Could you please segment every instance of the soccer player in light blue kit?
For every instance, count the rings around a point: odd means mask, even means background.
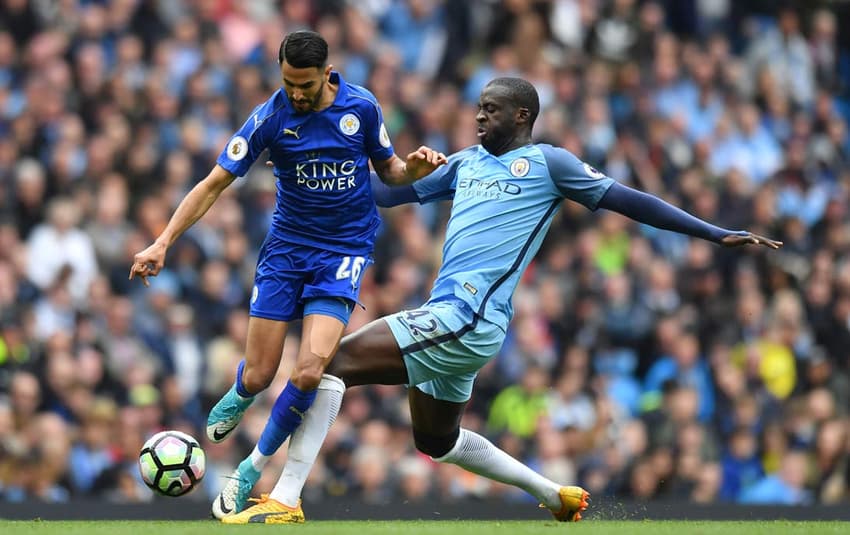
[[[362,87],[350,85],[327,63],[328,45],[316,32],[300,31],[289,34],[280,45],[279,56],[283,86],[255,110],[222,151],[213,170],[186,195],[157,241],[135,256],[129,277],[140,276],[145,284],[163,268],[168,247],[202,215],[237,176],[242,176],[267,148],[277,181],[277,201],[271,226],[260,252],[252,295],[245,358],[238,367],[235,384],[211,410],[206,430],[211,441],[220,442],[234,429],[256,394],[268,387],[278,369],[289,322],[303,318],[302,339],[292,377],[276,401],[256,449],[233,476],[250,491],[264,464],[298,425],[319,390],[340,381],[334,377],[323,379],[323,371],[333,356],[358,296],[361,277],[369,262],[380,220],[370,187],[369,160],[382,180],[395,185],[408,184],[426,175],[445,162],[445,156],[423,147],[408,156],[406,162],[395,155],[383,121],[381,109],[374,96]],[[215,512],[221,516],[232,511],[224,509]]]
[[[587,506],[588,493],[578,486],[562,486],[533,471],[478,434],[460,427],[461,417],[478,370],[498,353],[512,315],[511,297],[522,274],[539,249],[553,217],[564,199],[572,199],[591,209],[612,209],[640,222],[706,239],[727,246],[758,244],[777,249],[781,243],[743,231],[731,231],[713,226],[655,197],[621,185],[563,149],[531,142],[531,129],[539,110],[538,96],[532,84],[517,78],[501,78],[491,81],[481,94],[477,119],[480,144],[450,156],[448,164],[411,186],[390,188],[372,180],[378,205],[389,206],[416,201],[423,203],[452,198],[453,202],[443,250],[443,262],[428,301],[418,309],[403,311],[375,321],[343,339],[336,356],[325,372],[339,379],[334,388],[321,391],[296,432],[292,436],[282,476],[269,496],[238,514],[222,519],[227,523],[293,523],[305,521],[299,498],[308,472],[339,409],[345,385],[382,384],[407,384],[415,446],[438,462],[453,463],[475,473],[522,488],[539,500],[560,521],[577,521]],[[230,509],[241,510],[246,503],[228,498]]]

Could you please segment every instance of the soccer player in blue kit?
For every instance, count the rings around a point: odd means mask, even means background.
[[[210,411],[206,432],[212,442],[221,442],[236,426],[256,395],[268,386],[278,370],[289,322],[303,318],[302,337],[292,377],[275,403],[252,460],[239,476],[252,486],[269,455],[277,450],[299,423],[320,389],[324,388],[323,371],[334,354],[358,296],[362,273],[368,266],[380,220],[371,190],[369,160],[382,180],[394,185],[409,184],[445,163],[445,156],[423,146],[404,161],[395,155],[376,98],[364,88],[346,83],[327,61],[328,45],[319,34],[307,30],[290,33],[281,44],[278,57],[284,86],[257,108],[221,152],[212,171],[187,194],[156,241],[135,257],[129,278],[156,276],[163,267],[168,247],[209,209],[224,189],[246,172],[266,148],[277,178],[277,200],[272,223],[260,252],[252,295],[245,357],[238,367],[235,384]]]
[[[524,489],[542,503],[560,521],[578,521],[587,506],[589,494],[578,486],[562,486],[533,471],[481,436],[459,426],[477,371],[499,352],[512,314],[511,298],[521,276],[539,248],[554,215],[564,199],[572,199],[592,210],[606,208],[651,225],[701,238],[729,247],[753,244],[777,249],[782,243],[744,231],[732,231],[713,226],[653,196],[623,186],[561,148],[532,143],[531,130],[540,108],[537,93],[531,84],[519,78],[499,78],[490,82],[481,93],[477,118],[480,143],[451,156],[448,164],[413,185],[390,188],[373,179],[373,188],[379,206],[453,199],[443,252],[443,262],[427,302],[418,309],[403,311],[375,321],[344,338],[325,375],[334,378],[333,387],[321,391],[290,440],[287,460],[277,485],[255,505],[222,520],[226,523],[296,523],[305,521],[299,496],[329,427],[338,413],[345,387],[368,384],[407,384],[415,447],[439,462],[453,463],[477,474]],[[229,508],[239,511],[245,507],[247,494],[222,493],[216,500],[227,500]]]

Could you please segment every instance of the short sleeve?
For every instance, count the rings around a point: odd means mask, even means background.
[[[376,102],[370,101],[373,109],[367,113],[369,120],[368,128],[366,128],[364,133],[366,150],[369,157],[372,161],[384,161],[393,156],[394,152],[390,138],[384,122],[382,111],[380,105]]]
[[[244,176],[252,165],[260,155],[269,145],[276,134],[275,121],[270,118],[260,119],[260,105],[243,125],[231,138],[224,149],[217,158],[217,163],[235,176]]]
[[[581,160],[565,149],[541,144],[539,147],[543,153],[551,177],[555,185],[564,197],[580,203],[591,210],[595,210],[600,200],[615,181]]]
[[[472,148],[468,148],[449,156],[448,163],[438,168],[433,172],[425,177],[413,183],[413,186],[420,200],[420,204],[442,200],[451,199],[454,195],[457,175],[457,171],[464,159],[470,156]]]

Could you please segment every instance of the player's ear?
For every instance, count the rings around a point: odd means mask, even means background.
[[[530,115],[528,108],[522,107],[518,107],[516,117],[518,124],[524,124],[528,122]]]
[[[324,73],[324,77],[326,81],[330,79],[330,75],[333,69],[333,65],[332,64],[328,64],[325,68]]]

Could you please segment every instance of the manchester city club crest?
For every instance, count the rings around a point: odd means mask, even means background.
[[[358,132],[360,126],[360,122],[357,116],[351,113],[347,113],[340,118],[339,125],[340,129],[344,134],[348,135],[352,135]]]
[[[518,178],[523,177],[527,175],[530,169],[530,165],[529,161],[525,158],[518,158],[511,163],[510,167],[510,171],[513,176]]]
[[[236,136],[232,138],[227,147],[227,154],[228,158],[234,161],[238,161],[244,158],[248,152],[247,140],[241,136]]]

